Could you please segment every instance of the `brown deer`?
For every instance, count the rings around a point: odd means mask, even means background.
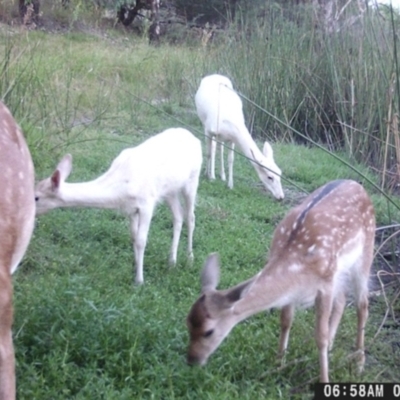
[[[13,317],[12,300],[12,282],[11,275],[16,269],[25,252],[30,240],[34,225],[35,208],[34,193],[34,170],[31,156],[23,135],[7,107],[0,101],[0,214],[0,349],[0,400],[15,400],[15,364],[11,330]]]
[[[374,210],[370,199],[361,185],[351,180],[337,180],[328,183],[311,194],[298,206],[292,209],[276,228],[271,245],[269,260],[265,267],[254,277],[227,290],[216,290],[219,279],[219,263],[216,253],[209,256],[202,271],[202,294],[192,307],[187,319],[190,338],[187,360],[189,364],[204,364],[236,324],[256,313],[273,308],[281,308],[281,330],[279,344],[279,355],[283,356],[286,350],[295,307],[306,307],[315,304],[316,316],[315,338],[319,350],[320,382],[329,382],[328,350],[332,345],[346,302],[346,293],[352,294],[355,298],[358,320],[356,345],[358,352],[358,364],[360,372],[364,364],[364,329],[368,315],[368,279],[373,257],[375,226]]]

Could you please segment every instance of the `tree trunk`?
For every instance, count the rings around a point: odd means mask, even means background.
[[[129,26],[133,21],[138,14],[140,10],[140,9],[145,8],[145,2],[142,0],[137,0],[135,6],[129,5],[125,3],[119,8],[117,13],[118,21],[119,21],[125,26]]]
[[[40,4],[40,0],[19,0],[19,11],[21,20],[24,25],[26,25],[37,24],[39,17]]]
[[[149,30],[149,38],[150,42],[158,42],[160,37],[159,10],[160,4],[160,0],[137,0],[134,6],[126,3],[121,6],[118,10],[117,14],[118,20],[125,26],[129,26],[134,20],[139,13],[140,9],[147,9],[151,10],[151,15],[150,19],[151,23]]]
[[[159,15],[160,0],[150,0],[151,10],[151,25],[149,29],[149,38],[150,42],[157,43],[159,43],[160,36],[160,32]]]

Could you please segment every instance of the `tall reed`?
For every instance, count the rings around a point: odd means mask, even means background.
[[[304,138],[296,136],[295,132],[280,124],[277,120],[281,120],[314,141],[325,144],[331,149],[345,149],[351,157],[370,165],[381,174],[391,175],[396,168],[396,151],[395,136],[387,135],[388,117],[398,113],[399,95],[398,87],[393,85],[393,76],[397,76],[397,39],[394,19],[384,18],[375,10],[368,10],[358,19],[353,17],[359,13],[358,9],[346,10],[338,21],[335,32],[326,32],[317,18],[314,9],[310,7],[299,7],[291,13],[271,2],[258,17],[243,14],[241,19],[231,26],[231,32],[214,53],[205,69],[212,69],[211,65],[224,66],[225,71],[233,80],[237,89],[278,119],[276,119],[245,103],[246,118],[255,137],[277,140],[304,142]]]

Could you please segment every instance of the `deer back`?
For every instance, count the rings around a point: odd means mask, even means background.
[[[372,251],[375,229],[375,215],[371,200],[361,185],[354,181],[348,180],[337,180],[328,183],[311,194],[298,206],[292,209],[276,228],[271,246],[269,261],[270,268],[300,269],[304,266],[312,274],[324,276],[331,276],[342,266],[340,262],[341,258],[351,258],[353,252],[357,253],[365,250]],[[340,260],[337,266],[336,260]]]

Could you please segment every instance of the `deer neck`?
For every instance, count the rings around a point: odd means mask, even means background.
[[[273,268],[273,271],[269,271],[267,267],[254,277],[254,282],[248,292],[238,301],[234,304],[233,313],[237,322],[239,322],[257,313],[268,310],[272,308],[281,308],[296,301],[298,294],[293,286],[300,287],[299,282],[299,278],[297,274],[287,269]],[[305,294],[305,302],[308,295],[309,294]]]
[[[247,126],[242,126],[239,133],[236,137],[236,143],[241,149],[244,155],[249,158],[255,168],[259,165],[253,161],[256,160],[262,160],[264,156],[254,141],[246,127]]]
[[[62,207],[82,207],[105,208],[113,209],[118,208],[118,204],[120,189],[118,183],[121,184],[121,182],[114,183],[110,183],[100,177],[97,179],[92,181],[80,183],[70,183],[64,182],[59,193],[60,202]]]

